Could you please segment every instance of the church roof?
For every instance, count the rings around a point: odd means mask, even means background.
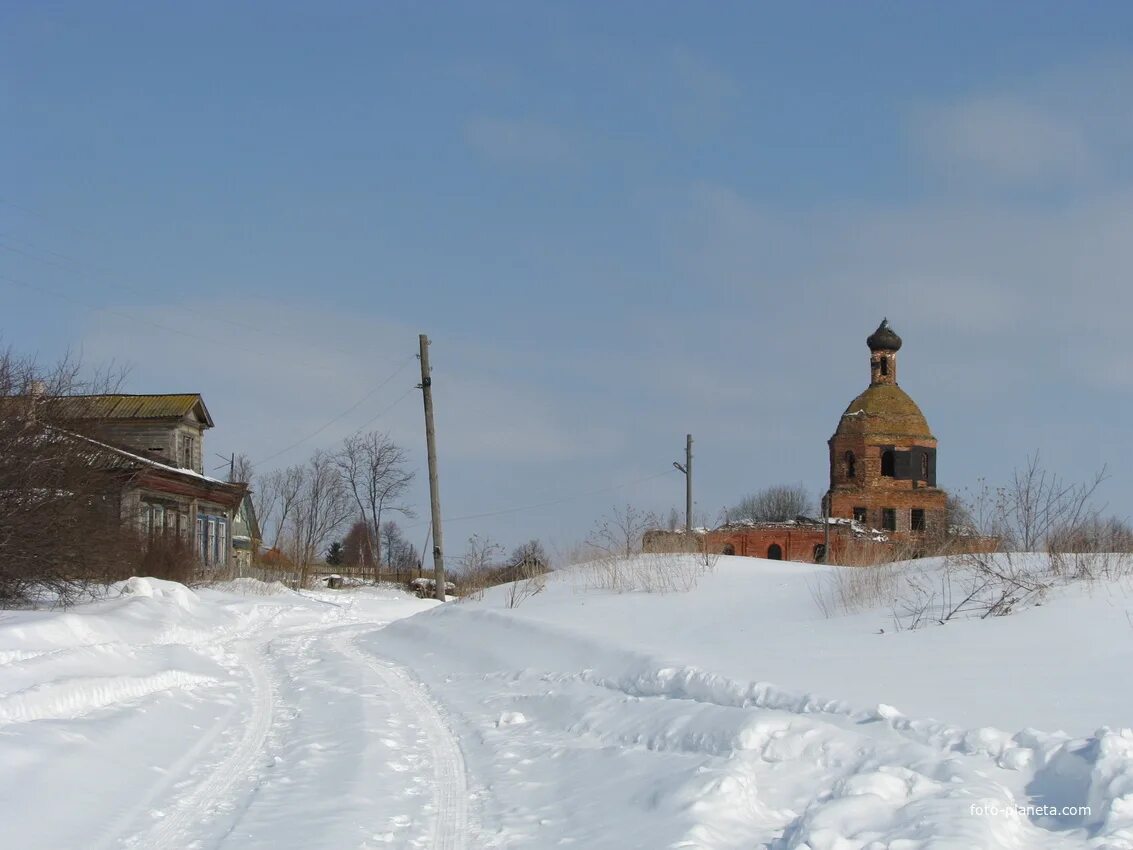
[[[871,351],[885,350],[898,351],[902,345],[902,341],[900,337],[889,325],[887,319],[883,319],[877,330],[867,338],[867,344]]]
[[[916,437],[934,439],[923,413],[912,399],[896,384],[873,384],[850,403],[843,414],[834,436],[850,433],[861,434],[871,438],[891,437],[898,438]]]

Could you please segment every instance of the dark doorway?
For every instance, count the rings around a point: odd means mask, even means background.
[[[735,555],[735,549],[733,545],[729,543],[724,546],[722,550],[722,555]]]
[[[782,560],[782,548],[777,544],[771,544],[768,549],[767,558],[771,560]]]

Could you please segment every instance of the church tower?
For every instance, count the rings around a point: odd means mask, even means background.
[[[830,517],[854,518],[864,524],[902,537],[944,531],[946,493],[936,486],[937,442],[919,408],[897,384],[897,354],[903,342],[885,319],[866,341],[870,351],[870,385],[848,405],[830,441],[830,488],[827,494]]]

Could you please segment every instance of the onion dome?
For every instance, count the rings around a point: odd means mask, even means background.
[[[867,344],[871,351],[897,351],[901,348],[902,340],[889,325],[887,319],[883,319],[876,331],[867,338]]]

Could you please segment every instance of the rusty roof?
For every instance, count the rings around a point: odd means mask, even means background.
[[[870,386],[850,403],[843,414],[834,436],[849,433],[862,434],[871,440],[888,440],[900,438],[934,439],[924,416],[914,401],[896,384],[876,384]]]
[[[206,427],[212,428],[214,423],[200,394],[195,393],[179,394],[149,394],[137,395],[117,394],[55,397],[46,402],[51,405],[53,414],[63,419],[180,419],[194,412]]]

